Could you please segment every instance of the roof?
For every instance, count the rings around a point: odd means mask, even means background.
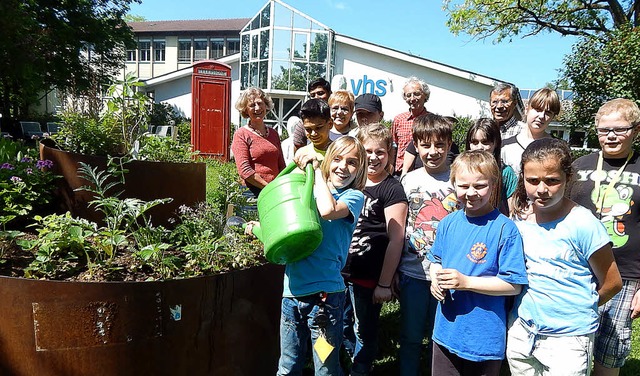
[[[250,20],[249,18],[237,18],[235,19],[219,19],[197,20],[180,20],[158,21],[128,22],[133,31],[137,33],[154,32],[188,32],[201,31],[205,32],[218,31],[235,31],[239,32]]]

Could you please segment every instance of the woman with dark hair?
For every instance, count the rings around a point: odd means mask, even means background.
[[[495,158],[499,168],[501,169],[501,199],[499,204],[499,208],[502,213],[508,216],[513,207],[511,198],[516,189],[517,181],[517,176],[511,167],[502,163],[501,158],[501,135],[499,126],[495,120],[488,118],[480,118],[468,129],[466,137],[466,150],[484,150],[492,153]]]
[[[235,132],[231,146],[240,178],[253,194],[257,198],[261,190],[279,174],[285,167],[285,163],[278,133],[273,129],[267,126],[264,121],[269,110],[273,108],[273,102],[269,95],[259,88],[251,87],[244,91],[236,103],[235,107],[241,114],[243,118],[249,118],[248,123]]]

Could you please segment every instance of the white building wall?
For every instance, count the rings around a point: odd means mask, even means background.
[[[470,116],[475,118],[481,116],[490,116],[488,100],[492,85],[488,83],[477,82],[411,62],[405,61],[345,43],[337,43],[335,73],[344,75],[347,82],[347,90],[353,92],[356,96],[365,92],[380,96],[385,114],[385,119],[390,120],[399,113],[407,111],[408,107],[402,97],[404,83],[408,77],[415,76],[426,81],[430,87],[431,95],[426,105],[427,109],[432,112],[444,115]]]

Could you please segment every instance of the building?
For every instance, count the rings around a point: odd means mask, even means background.
[[[429,111],[447,115],[479,117],[490,116],[488,99],[491,87],[501,80],[433,61],[373,43],[338,34],[320,22],[279,0],[269,0],[251,19],[220,20],[130,22],[138,41],[138,48],[127,52],[126,71],[135,73],[145,84],[144,88],[156,101],[170,103],[186,117],[191,117],[191,64],[203,59],[215,59],[232,67],[232,104],[238,98],[241,91],[250,86],[258,86],[270,93],[276,106],[267,120],[280,131],[288,118],[296,113],[306,94],[307,83],[319,76],[331,81],[334,90],[338,87],[349,90],[356,96],[363,93],[374,93],[381,97],[386,120],[390,120],[396,115],[408,109],[402,97],[403,84],[409,76],[418,76],[430,85],[431,96],[426,106]],[[243,123],[239,114],[233,107],[230,121],[235,124]]]

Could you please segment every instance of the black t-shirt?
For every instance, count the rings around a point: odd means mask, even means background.
[[[619,180],[608,193],[602,206],[602,210],[598,213],[596,207],[598,196],[595,191],[595,180],[598,176],[597,170],[598,153],[593,153],[576,160],[573,164],[575,175],[575,182],[571,189],[570,198],[579,204],[589,209],[604,225],[612,241],[615,259],[622,278],[627,279],[640,279],[640,207],[640,162],[638,153],[634,153],[621,175]],[[601,182],[599,191],[603,193],[607,190],[610,180],[623,165],[627,159],[605,159],[603,163],[603,169],[606,173],[606,179]]]
[[[364,188],[365,203],[353,236],[346,265],[343,274],[347,277],[358,279],[377,281],[381,272],[389,239],[387,233],[384,209],[390,206],[407,200],[403,187],[394,177],[390,176],[374,186],[368,186]]]

